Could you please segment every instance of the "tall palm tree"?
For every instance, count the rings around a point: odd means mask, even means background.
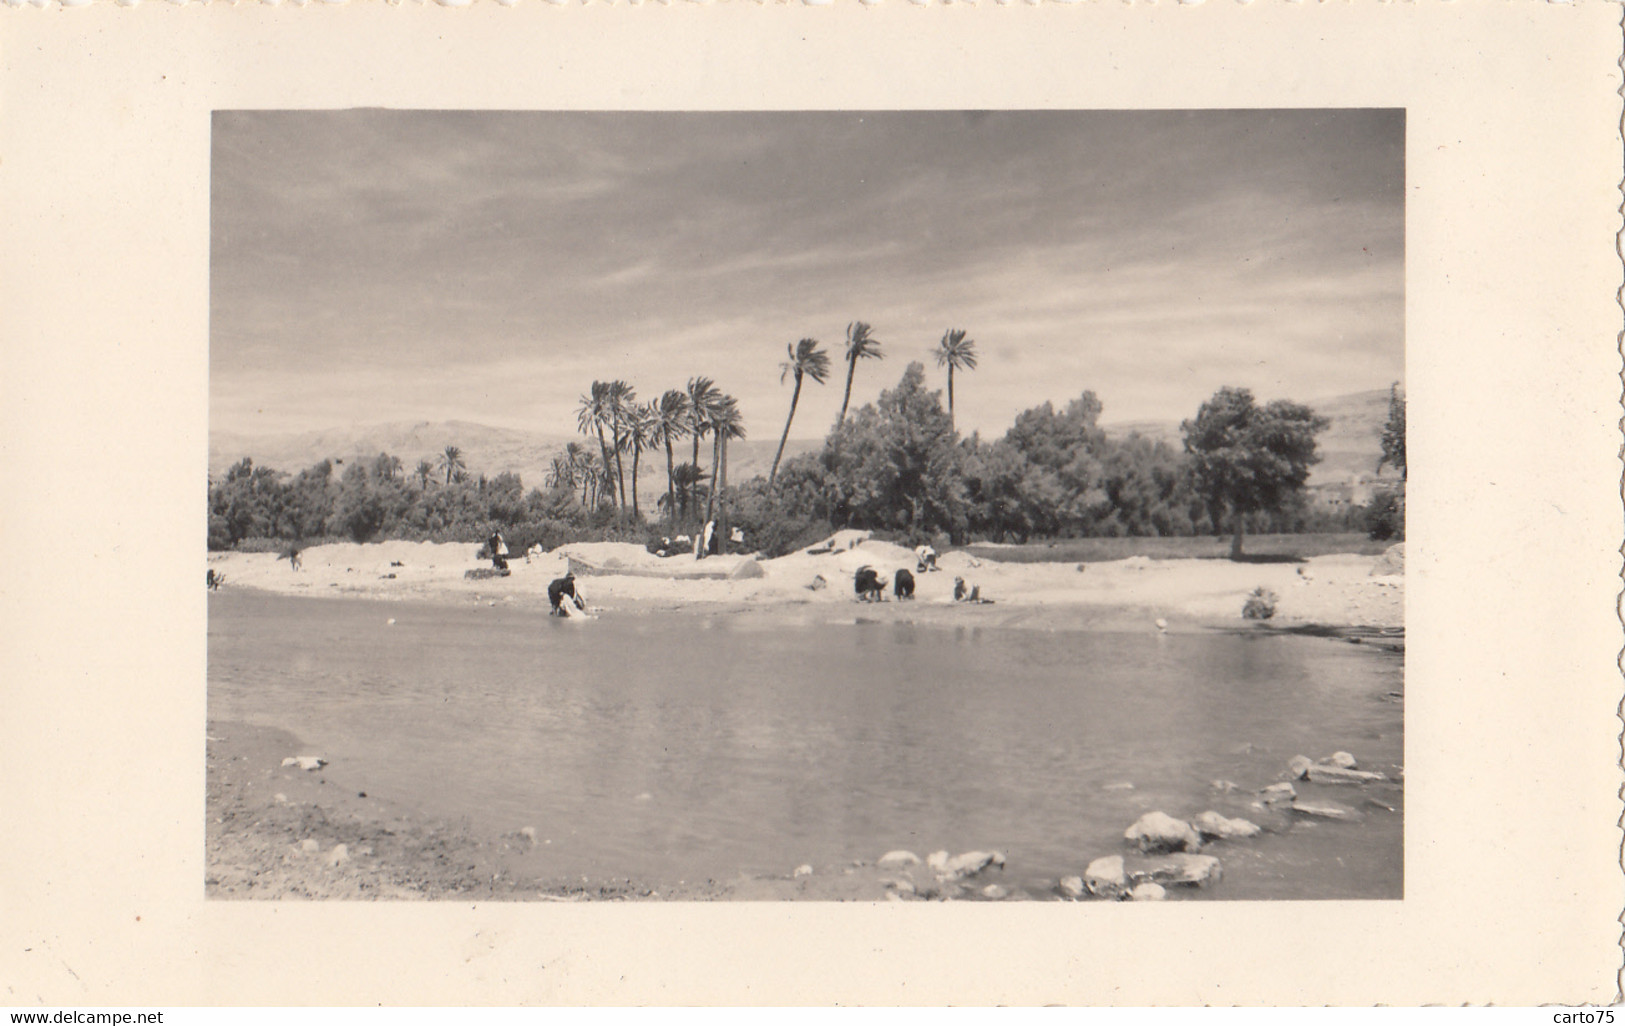
[[[809,377],[819,384],[823,384],[831,367],[828,355],[822,351],[816,339],[804,338],[793,346],[787,343],[787,361],[781,364],[781,385],[787,375],[794,375],[794,388],[790,408],[786,423],[770,473],[769,486],[774,483],[797,406],[804,376]]]
[[[938,348],[934,351],[937,367],[947,366],[948,409],[950,416],[950,429],[954,430],[954,393],[953,382],[955,369],[974,370],[977,365],[974,340],[967,338],[964,329],[949,329],[940,340]]]
[[[561,455],[552,458],[543,485],[552,491],[562,487],[568,487],[572,489],[575,483],[574,470],[565,456]]]
[[[607,467],[609,463],[609,451],[604,429],[613,419],[613,399],[610,383],[595,380],[592,384],[589,394],[580,398],[578,409],[578,431],[584,435],[596,435],[600,445],[601,467]]]
[[[466,468],[460,448],[454,445],[447,445],[440,458],[440,466],[444,469],[446,484],[451,484],[455,475]]]
[[[667,460],[668,482],[666,509],[667,517],[675,522],[677,516],[673,440],[682,438],[691,431],[690,409],[691,402],[686,392],[671,388],[665,392],[658,401],[652,404],[656,418],[654,431],[656,440],[664,445]]]
[[[627,382],[618,379],[608,384],[608,406],[612,433],[613,449],[616,459],[615,469],[619,492],[619,502],[622,509],[626,508],[626,493],[624,467],[621,455],[630,444],[630,431],[636,404],[636,393]]]
[[[603,467],[598,455],[582,446],[576,469],[576,478],[583,488],[582,504],[590,509],[595,509],[602,494]]]
[[[836,425],[838,429],[844,422],[844,418],[848,407],[856,363],[860,359],[880,359],[884,357],[880,350],[881,342],[873,337],[871,326],[864,322],[856,321],[847,326],[845,359],[848,369],[842,403]]]
[[[434,474],[435,468],[433,464],[426,458],[419,460],[414,473],[420,483],[420,490],[426,490],[429,478]]]
[[[690,402],[690,428],[693,439],[692,463],[698,470],[699,443],[709,429],[708,417],[722,396],[712,380],[706,377],[690,378],[687,384],[687,392]]]
[[[569,472],[569,480],[572,486],[578,483],[584,485],[582,504],[587,505],[586,476],[586,461],[591,455],[590,451],[579,443],[572,441],[566,444],[563,456],[564,461]]]
[[[745,439],[746,433],[736,399],[730,396],[721,396],[710,418],[710,422],[713,439],[713,462],[711,496],[708,503],[707,520],[718,519],[717,514],[723,502],[721,491],[726,488],[726,456],[728,439]],[[718,525],[723,534],[719,544],[722,551],[726,550],[726,520]]]
[[[656,428],[658,421],[658,401],[652,401],[646,404],[632,404],[627,410],[626,445],[633,451],[632,506],[635,517],[641,518],[638,494],[639,464],[642,452],[653,448],[657,445]]]

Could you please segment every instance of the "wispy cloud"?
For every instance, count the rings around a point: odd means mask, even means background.
[[[343,111],[220,113],[215,120],[212,368],[214,417],[223,428],[259,422],[271,411],[313,427],[350,421],[448,416],[558,428],[592,378],[624,377],[649,394],[708,373],[740,397],[754,434],[771,434],[787,402],[776,372],[785,342],[812,335],[838,356],[844,324],[857,317],[874,323],[891,358],[861,369],[853,400],[867,401],[951,326],[969,329],[987,356],[958,396],[962,422],[999,432],[1022,407],[1094,388],[1119,417],[1183,416],[1219,383],[1271,383],[1303,395],[1383,385],[1403,373],[1403,118],[1397,111],[630,114]],[[797,424],[816,434],[839,405],[839,387],[805,393]]]

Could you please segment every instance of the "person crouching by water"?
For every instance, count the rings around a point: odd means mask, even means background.
[[[854,575],[854,589],[859,601],[884,601],[885,582],[871,566],[866,565],[859,568]]]
[[[937,561],[938,555],[935,549],[928,544],[922,544],[915,549],[917,564],[916,573],[923,574],[927,572],[938,570]]]
[[[898,601],[910,600],[914,597],[915,585],[915,579],[912,573],[905,568],[899,568],[896,572],[893,587],[893,592]]]
[[[569,596],[577,610],[584,610],[584,601],[575,589],[575,578],[573,573],[568,573],[565,577],[553,580],[548,587],[548,593],[550,604],[550,615],[565,617],[569,616],[568,607],[564,605],[564,597]]]

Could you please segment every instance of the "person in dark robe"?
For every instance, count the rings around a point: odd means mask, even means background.
[[[550,604],[550,615],[568,616],[567,610],[563,605],[564,598],[568,596],[578,610],[584,609],[584,601],[575,588],[575,578],[573,573],[567,573],[565,577],[553,580],[548,587],[548,593]]]

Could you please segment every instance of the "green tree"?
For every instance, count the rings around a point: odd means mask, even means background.
[[[916,533],[962,533],[965,490],[958,451],[938,392],[924,389],[924,364],[911,362],[895,389],[883,391],[876,404],[863,406],[827,440],[822,459],[834,485],[833,521],[839,526],[900,529]]]
[[[871,325],[861,321],[854,321],[847,326],[845,358],[848,368],[842,403],[836,424],[837,430],[844,422],[849,403],[856,363],[860,359],[883,359],[880,349],[881,342],[873,337]]]
[[[776,478],[791,425],[798,403],[804,377],[809,377],[818,384],[823,384],[830,369],[830,359],[814,338],[803,338],[793,346],[787,343],[787,361],[781,364],[781,385],[786,376],[794,375],[794,387],[789,412],[768,480],[770,488]]]
[[[939,342],[938,348],[934,351],[937,367],[947,367],[947,385],[948,411],[950,427],[954,427],[954,374],[956,369],[973,370],[978,366],[974,340],[967,338],[964,329],[949,329]]]
[[[1312,465],[1317,462],[1316,437],[1330,422],[1302,404],[1280,400],[1258,407],[1248,389],[1225,387],[1201,406],[1195,419],[1181,423],[1186,451],[1192,455],[1195,486],[1213,509],[1227,511],[1232,525],[1231,559],[1241,559],[1246,515],[1255,512],[1272,512],[1281,509],[1288,498],[1300,492]]]

